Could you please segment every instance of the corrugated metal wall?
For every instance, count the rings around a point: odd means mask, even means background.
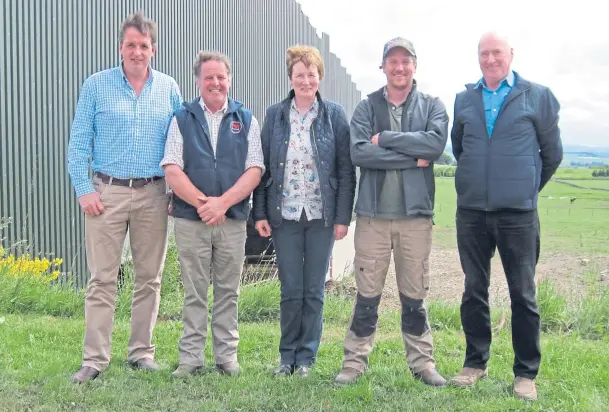
[[[233,62],[232,96],[251,108],[262,122],[266,107],[284,97],[289,89],[285,65],[285,49],[292,44],[306,44],[318,47],[322,53],[326,67],[326,77],[320,86],[323,96],[341,103],[350,116],[361,96],[339,59],[329,51],[329,37],[323,34],[320,39],[297,3],[289,0],[1,0],[0,8],[0,217],[12,217],[12,224],[0,233],[4,246],[22,241],[30,253],[51,253],[65,259],[64,269],[74,273],[78,284],[83,285],[88,277],[85,260],[83,220],[67,174],[66,157],[69,132],[80,87],[88,75],[119,63],[118,36],[121,22],[129,14],[140,9],[159,24],[159,40],[152,66],[174,77],[180,86],[185,99],[192,99],[197,94],[190,68],[195,55],[200,49],[217,49],[229,55]]]

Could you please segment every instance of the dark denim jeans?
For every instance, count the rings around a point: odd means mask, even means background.
[[[513,371],[515,376],[533,379],[537,376],[541,358],[539,337],[540,333],[540,318],[536,300],[535,271],[539,256],[540,244],[539,222],[537,211],[507,211],[487,212],[458,208],[456,216],[457,239],[461,263],[465,276],[465,288],[461,305],[461,318],[466,341],[465,367],[484,369],[490,356],[491,334],[491,326],[489,306],[490,262],[496,248],[498,249],[506,276],[511,301],[512,317],[512,343],[515,356]]]
[[[281,289],[280,319],[281,337],[279,348],[282,364],[311,366],[315,363],[322,332],[323,307],[326,275],[334,242],[334,227],[325,227],[322,219],[308,221],[302,217],[300,221],[283,220],[281,225],[272,229],[273,240],[276,253]]]

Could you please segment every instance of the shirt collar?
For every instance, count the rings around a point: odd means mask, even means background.
[[[513,87],[515,82],[515,77],[514,73],[511,69],[505,78],[498,84],[500,88],[503,84],[507,84],[509,87]],[[478,88],[482,87],[486,88],[486,83],[483,76],[476,84],[474,88]]]
[[[383,89],[383,95],[388,104],[394,105],[388,100],[387,96],[388,94],[387,90],[387,86],[384,86]],[[407,101],[410,94],[411,92],[412,94],[412,89],[411,91],[404,102],[403,102],[399,105],[396,107],[405,106],[406,102]],[[413,87],[414,89],[414,86]]]
[[[124,59],[121,59],[120,62],[119,67],[121,75],[125,83],[129,83],[129,82],[123,68]],[[152,67],[148,64],[148,78],[146,82],[148,84],[152,83],[154,76]]]
[[[309,112],[316,111],[318,110],[319,104],[318,99],[316,98],[307,113]],[[296,109],[295,98],[292,98],[291,103],[291,108],[297,111],[298,111],[297,107]]]
[[[216,114],[214,113],[212,113],[211,110],[208,109],[204,102],[203,98],[200,98],[199,100],[199,104],[200,104],[203,110],[208,112],[211,114]],[[227,98],[224,103],[220,110],[217,112],[216,113],[220,113],[224,114],[227,110],[228,106],[228,98]]]

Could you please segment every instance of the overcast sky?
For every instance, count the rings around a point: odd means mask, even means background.
[[[415,76],[422,91],[440,97],[447,107],[451,120],[455,94],[463,89],[465,83],[477,81],[481,75],[477,59],[477,45],[480,35],[486,31],[497,30],[507,35],[514,50],[513,69],[529,80],[548,86],[552,89],[562,106],[560,123],[564,143],[609,146],[609,23],[603,6],[590,0],[569,1],[558,7],[555,2],[543,0],[513,0],[509,2],[486,0],[398,0],[297,0],[313,26],[329,35],[331,49],[341,60],[364,96],[383,85],[386,79],[378,66],[381,60],[383,44],[393,37],[402,36],[410,39],[414,44],[418,57],[418,68]]]

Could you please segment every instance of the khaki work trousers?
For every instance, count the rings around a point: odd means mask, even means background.
[[[136,361],[143,358],[154,358],[155,348],[152,344],[152,336],[159,308],[161,279],[167,248],[168,198],[165,180],[161,179],[140,188],[132,188],[102,183],[98,177],[93,177],[93,184],[100,197],[105,210],[100,216],[85,216],[85,240],[88,266],[91,276],[87,286],[85,302],[85,320],[86,324],[83,351],[83,365],[102,371],[108,366],[110,359],[112,334],[117,288],[117,280],[126,234],[129,229],[132,255],[135,274],[131,319],[131,333],[128,345],[128,361]]]
[[[432,355],[433,349],[433,342],[423,302],[429,291],[429,257],[432,239],[432,223],[430,218],[418,218],[399,220],[386,220],[364,217],[358,217],[356,222],[354,271],[358,294],[350,325],[344,344],[344,358],[343,367],[349,367],[363,372],[367,368],[369,355],[373,348],[378,316],[378,309],[393,249],[397,284],[402,307],[401,328],[409,367],[415,374],[430,368],[435,368],[435,361]]]
[[[202,366],[204,362],[203,351],[206,343],[208,323],[208,288],[211,281],[213,285],[213,309],[211,325],[215,362],[219,365],[237,361],[237,349],[239,340],[238,327],[238,295],[245,254],[246,228],[246,221],[229,219],[217,226],[209,226],[200,220],[196,221],[178,218],[175,221],[175,237],[178,250],[185,295],[183,310],[183,331],[179,344],[179,363],[194,366]]]

